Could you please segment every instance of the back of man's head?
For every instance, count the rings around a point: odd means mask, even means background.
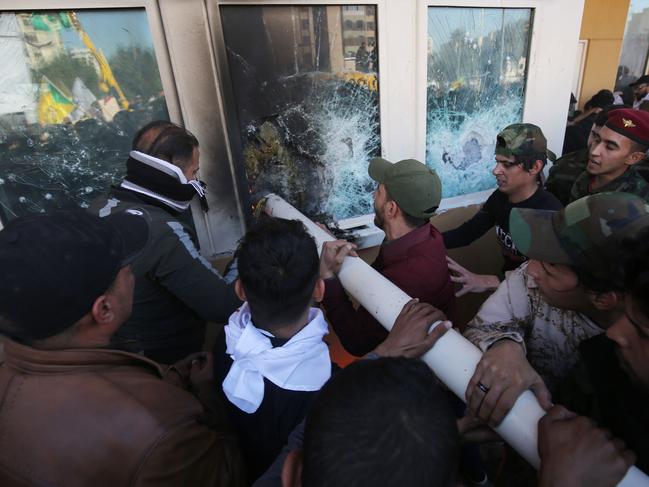
[[[599,108],[603,108],[614,103],[614,94],[609,90],[603,89],[591,97],[591,99],[586,103],[585,107],[586,109]]]
[[[199,143],[195,136],[186,129],[170,122],[166,121],[154,121],[145,126],[138,131],[133,141],[133,146],[137,151],[173,164],[183,169],[191,163],[193,153],[195,148],[199,147]]]
[[[458,435],[455,419],[447,394],[439,388],[432,373],[424,363],[418,360],[401,358],[386,358],[361,361],[351,365],[329,381],[319,394],[306,420],[303,455],[302,485],[306,487],[343,486],[397,486],[422,487],[451,485],[455,477],[458,455]]]
[[[31,215],[13,220],[0,233],[0,267],[2,274],[0,281],[0,333],[27,343],[52,337],[66,330],[91,311],[95,300],[110,288],[120,270],[131,263],[145,246],[148,239],[148,224],[144,213],[138,210],[130,210],[115,213],[103,219],[80,210]]]
[[[166,120],[154,120],[145,125],[138,130],[134,136],[131,149],[145,153],[147,153],[152,143],[160,133],[163,130],[168,127],[177,126],[173,123]]]
[[[292,323],[304,313],[310,304],[316,282],[319,276],[319,260],[316,244],[301,222],[297,221],[263,217],[243,238],[237,251],[239,277],[251,310],[252,320],[257,327],[270,328]]]

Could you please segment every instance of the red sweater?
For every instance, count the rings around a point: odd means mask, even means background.
[[[451,281],[445,257],[447,254],[443,239],[439,231],[432,224],[426,224],[397,239],[384,243],[372,267],[413,298],[417,298],[436,307],[444,312],[450,320],[454,320],[456,311],[455,304],[454,287]],[[323,303],[327,317],[345,349],[353,355],[362,356],[371,351],[386,338],[388,332],[362,306],[355,310],[337,277],[325,281],[326,287]]]

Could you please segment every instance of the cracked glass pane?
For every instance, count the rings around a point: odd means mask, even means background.
[[[121,178],[133,134],[139,127],[155,119],[169,119],[145,9],[116,9],[110,10],[56,11],[0,13],[0,220],[5,221],[23,215],[70,207],[87,207],[92,200]]]
[[[278,194],[309,216],[340,219],[372,213],[372,192],[375,185],[367,174],[368,159],[380,154],[378,71],[378,55],[375,5],[285,6],[237,6],[222,6],[220,10],[245,167],[251,191],[270,191]]]
[[[494,165],[494,152],[496,135],[504,126],[522,121],[527,65],[532,18],[532,9],[428,7],[426,163],[437,171],[443,182],[443,197],[452,197],[477,192],[495,187],[495,181],[491,173]]]

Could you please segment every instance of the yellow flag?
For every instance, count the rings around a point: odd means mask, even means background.
[[[39,123],[43,125],[48,124],[60,124],[66,121],[67,118],[74,108],[73,102],[64,95],[54,86],[48,80],[42,79],[40,87],[40,94],[38,108],[38,113]]]

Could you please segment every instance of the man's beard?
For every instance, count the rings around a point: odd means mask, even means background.
[[[374,223],[379,229],[384,230],[384,220],[383,215],[378,208],[375,207],[374,210],[375,214],[374,219]]]

